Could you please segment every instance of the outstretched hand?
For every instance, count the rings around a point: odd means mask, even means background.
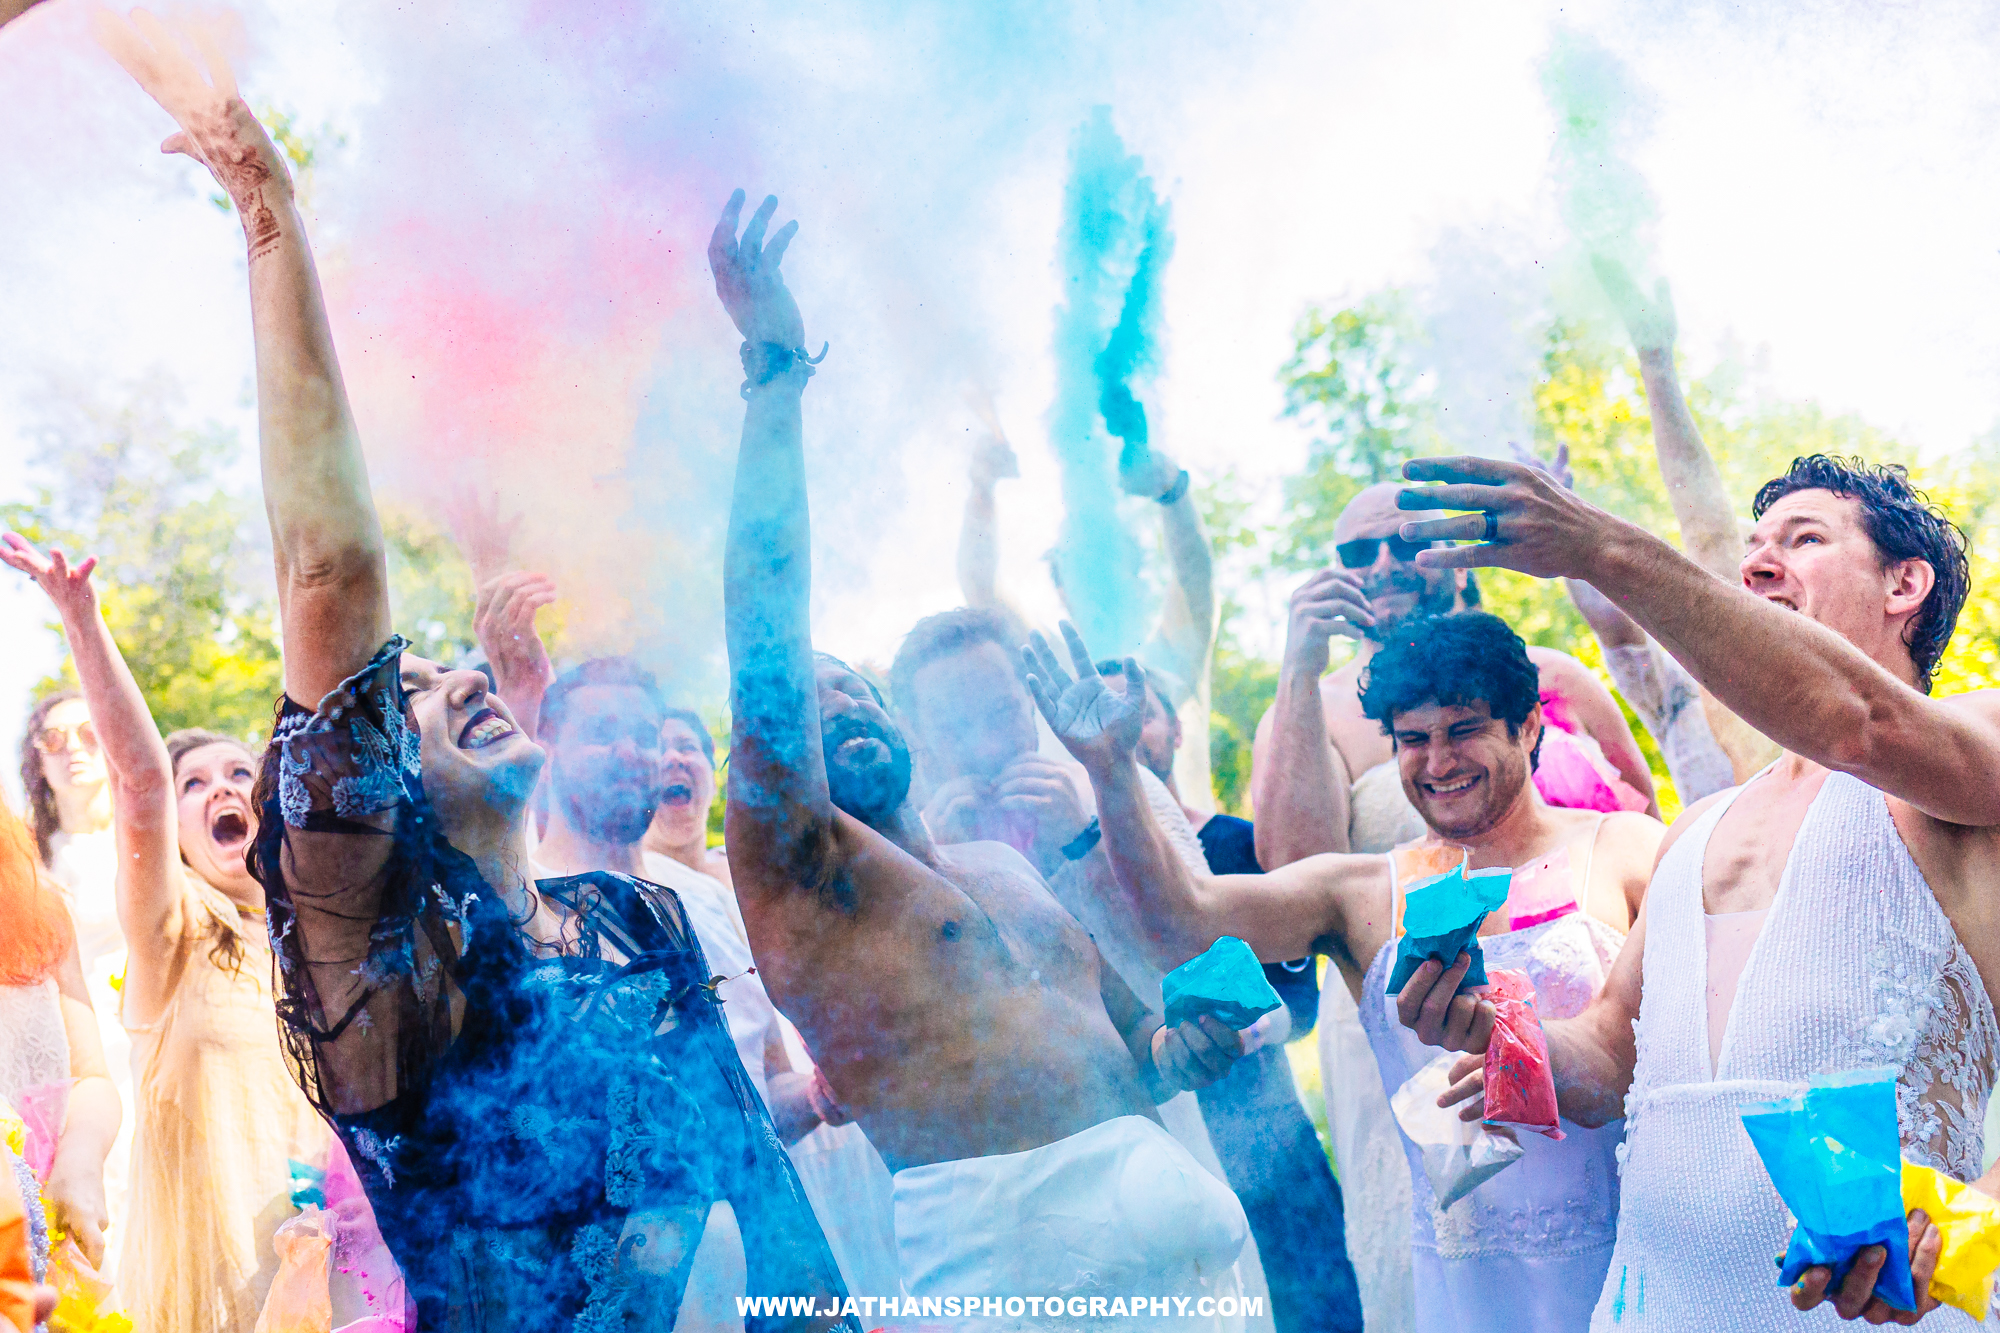
[[[9,531],[0,535],[0,562],[30,576],[51,600],[66,623],[95,613],[97,601],[91,575],[98,562],[94,555],[72,569],[60,548],[52,548],[45,556],[21,534]]]
[[[142,8],[127,18],[104,9],[92,14],[92,31],[97,40],[181,128],[162,143],[162,152],[185,154],[204,164],[236,206],[254,259],[274,248],[281,232],[276,209],[290,206],[291,180],[281,154],[241,98],[216,32],[200,23],[185,23],[172,28]],[[187,55],[186,44],[198,50],[206,73]]]
[[[1650,296],[1643,292],[1623,264],[1605,255],[1592,255],[1591,263],[1600,283],[1624,324],[1638,351],[1669,351],[1677,339],[1677,319],[1668,284],[1664,278],[1659,280]]]
[[[771,343],[787,349],[803,349],[804,337],[801,313],[780,272],[781,261],[798,228],[798,222],[791,220],[766,241],[764,233],[778,205],[777,197],[768,195],[737,238],[737,225],[746,196],[740,188],[731,194],[711,237],[707,253],[720,299],[743,338],[750,343]]]
[[[463,487],[455,490],[446,498],[443,508],[445,520],[461,553],[472,570],[475,586],[483,586],[505,571],[515,536],[522,522],[523,514],[502,519],[498,496],[492,492]]]
[[[1125,661],[1125,690],[1112,689],[1099,675],[1081,637],[1072,624],[1065,620],[1060,626],[1076,675],[1065,670],[1044,637],[1036,631],[1022,651],[1027,687],[1055,734],[1074,758],[1087,766],[1106,764],[1133,751],[1145,720],[1145,676],[1134,658]]]
[[[1617,521],[1568,490],[1544,468],[1473,455],[1412,460],[1404,465],[1404,478],[1414,482],[1440,482],[1445,484],[1407,487],[1397,497],[1398,507],[1405,510],[1473,510],[1457,516],[1404,523],[1398,533],[1409,542],[1450,540],[1468,544],[1422,550],[1415,559],[1422,568],[1504,567],[1543,578],[1566,577],[1588,580]]]

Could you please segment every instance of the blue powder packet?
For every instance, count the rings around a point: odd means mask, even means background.
[[[1852,1268],[1859,1250],[1870,1245],[1884,1245],[1889,1256],[1874,1289],[1888,1304],[1902,1310],[1916,1309],[1902,1193],[1901,1149],[1896,1107],[1894,1067],[1881,1067],[1816,1077],[1801,1096],[1741,1106],[1739,1113],[1777,1192],[1798,1222],[1784,1254],[1776,1259],[1780,1286],[1791,1286],[1808,1267],[1825,1265],[1834,1271],[1829,1290],[1836,1289]]]
[[[1459,993],[1489,984],[1476,934],[1486,915],[1506,902],[1513,872],[1503,867],[1465,873],[1462,865],[1415,882],[1406,890],[1402,935],[1398,941],[1396,958],[1386,993],[1397,994],[1426,960],[1439,959],[1448,969],[1462,952],[1470,952],[1471,964],[1459,987]]]
[[[1235,1030],[1247,1029],[1262,1016],[1279,1008],[1283,1002],[1270,984],[1255,953],[1244,940],[1226,936],[1217,940],[1208,950],[1167,973],[1162,984],[1166,1025],[1173,1026],[1208,1013]]]

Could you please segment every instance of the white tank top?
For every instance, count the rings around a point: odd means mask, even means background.
[[[1416,1146],[1397,1130],[1406,1158],[1413,1203],[1410,1215],[1415,1268],[1415,1327],[1423,1333],[1511,1333],[1515,1330],[1580,1330],[1590,1315],[1590,1293],[1599,1287],[1612,1250],[1618,1206],[1616,1158],[1623,1128],[1615,1123],[1592,1130],[1563,1121],[1564,1140],[1518,1131],[1525,1156],[1446,1210],[1438,1210]],[[1546,1021],[1579,1014],[1601,987],[1624,941],[1622,934],[1580,909],[1528,928],[1479,938],[1487,967],[1524,971],[1535,985],[1538,1015]],[[1385,989],[1396,948],[1393,938],[1382,947],[1366,973],[1360,1017],[1389,1096],[1439,1053],[1401,1025]],[[1601,816],[1578,842],[1588,849],[1577,883],[1579,905],[1586,899]],[[1399,873],[1391,853],[1391,879]]]
[[[1744,968],[1711,1077],[1707,1009],[1708,966],[1701,874],[1708,839],[1741,788],[1713,805],[1664,857],[1650,887],[1635,1075],[1627,1100],[1617,1245],[1592,1322],[1592,1329],[1752,1330],[1840,1326],[1830,1304],[1800,1316],[1777,1283],[1776,1265],[1792,1223],[1740,1122],[1742,1104],[1796,1094],[1816,1074],[1888,1065],[1899,1069],[1898,1104],[1904,1156],[1969,1181],[1980,1174],[1983,1115],[1995,1075],[1995,1014],[1978,973],[1899,836],[1882,793],[1846,774],[1832,773],[1806,813],[1763,927]],[[1926,1317],[1925,1327],[1973,1328],[1965,1314],[1945,1307]]]

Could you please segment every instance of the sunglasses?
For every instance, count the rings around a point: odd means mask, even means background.
[[[1419,552],[1439,546],[1453,544],[1448,542],[1412,542],[1395,535],[1387,538],[1362,538],[1340,543],[1334,549],[1343,567],[1349,569],[1365,569],[1376,563],[1380,549],[1386,544],[1395,562],[1412,563]]]
[[[86,753],[96,753],[99,749],[98,737],[92,722],[85,721],[68,728],[53,726],[46,727],[34,737],[34,746],[43,754],[53,756],[64,754],[72,749],[79,749]]]

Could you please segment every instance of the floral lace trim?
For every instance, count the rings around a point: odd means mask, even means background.
[[[1901,941],[1882,941],[1871,960],[1870,983],[1876,1013],[1861,1037],[1871,1059],[1901,1068],[1897,1086],[1898,1110],[1905,1150],[1914,1158],[1963,1180],[1977,1179],[1982,1170],[1984,1110],[1995,1080],[1996,1022],[1992,1005],[1971,958],[1955,938],[1943,966],[1934,969],[1909,956]]]
[[[1555,1204],[1508,1209],[1479,1208],[1472,1199],[1461,1200],[1448,1210],[1437,1210],[1426,1189],[1416,1203],[1417,1238],[1423,1241],[1427,1230],[1440,1259],[1455,1260],[1486,1254],[1532,1254],[1540,1256],[1567,1256],[1611,1248],[1616,1238],[1616,1200],[1570,1200]]]
[[[418,777],[421,769],[419,737],[404,718],[399,680],[400,657],[409,644],[401,635],[392,635],[362,669],[324,697],[314,713],[290,712],[278,719],[272,741],[279,746],[279,805],[287,826],[302,829],[314,808],[328,808],[346,820],[394,807],[403,797],[405,779]],[[323,804],[316,804],[311,777],[324,789]]]

